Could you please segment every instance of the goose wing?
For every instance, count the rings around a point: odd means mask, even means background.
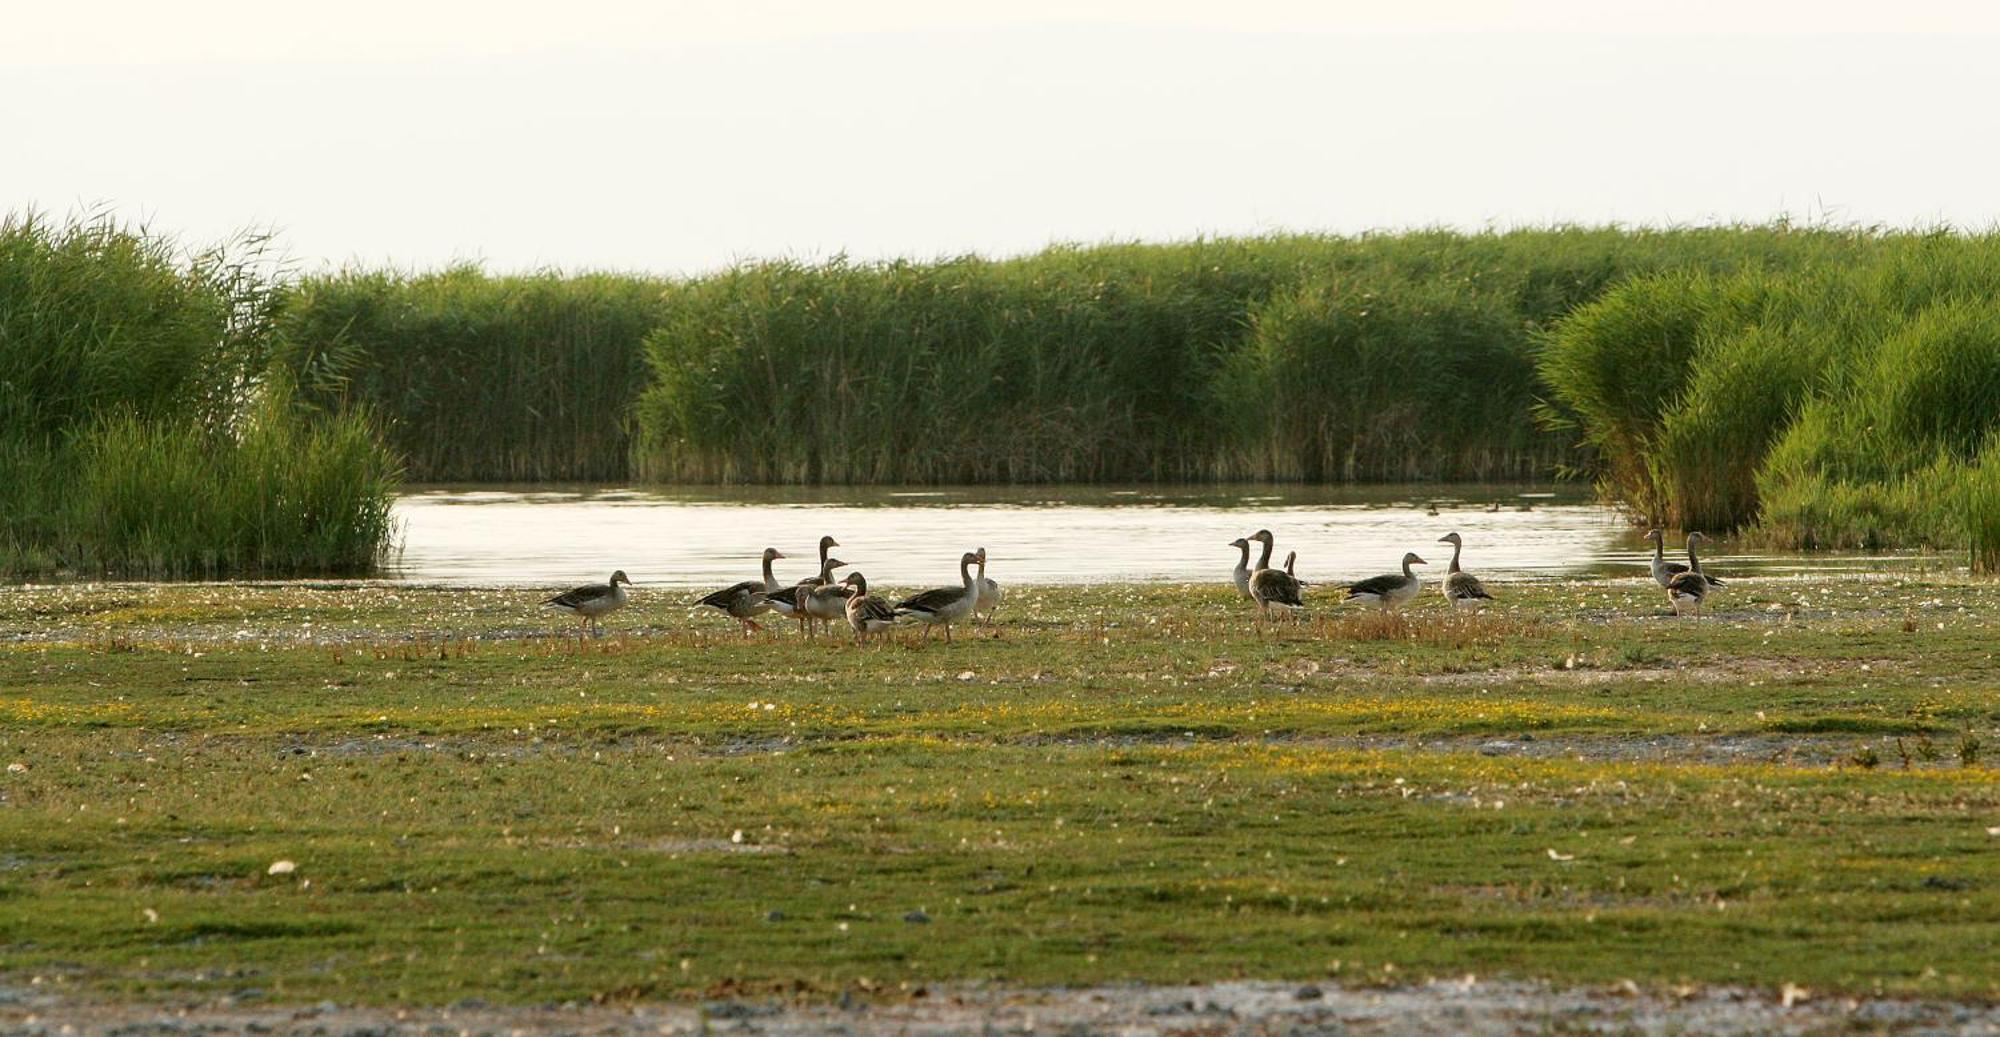
[[[1699,599],[1704,597],[1711,583],[1704,575],[1690,571],[1677,574],[1670,579],[1667,588],[1670,593],[1677,596],[1687,596]]]
[[[801,608],[804,595],[820,585],[818,577],[807,577],[777,593],[769,595],[768,600],[774,611],[786,616],[796,616]]]
[[[849,599],[847,609],[850,621],[858,624],[875,623],[893,623],[897,617],[896,609],[885,600],[869,595]]]
[[[1252,576],[1253,587],[1265,601],[1296,607],[1303,607],[1300,581],[1280,570],[1268,569],[1259,571]]]
[[[1461,571],[1449,575],[1444,586],[1447,598],[1462,600],[1477,599],[1491,600],[1493,596],[1486,590],[1478,579],[1469,573]]]
[[[895,613],[935,613],[950,606],[960,600],[966,592],[966,588],[960,586],[927,590],[898,602],[895,606]]]
[[[1363,595],[1385,595],[1403,585],[1405,579],[1399,574],[1386,574],[1361,580],[1347,587],[1347,597],[1353,597]]]
[[[744,581],[714,592],[700,599],[697,604],[713,607],[727,611],[737,602],[749,596],[764,594],[764,584],[759,581]]]
[[[593,584],[575,588],[545,600],[543,604],[564,608],[574,609],[586,604],[614,596],[614,588],[608,584]]]

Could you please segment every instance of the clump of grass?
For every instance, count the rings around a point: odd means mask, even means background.
[[[394,462],[360,414],[311,417],[294,410],[282,388],[272,388],[236,431],[213,435],[183,424],[120,415],[100,419],[78,436],[69,456],[75,468],[75,489],[66,504],[65,547],[70,566],[129,575],[178,576],[256,573],[361,573],[371,570],[391,543],[389,504],[397,477]]]
[[[172,240],[97,219],[54,223],[31,214],[0,221],[0,486],[0,571],[33,572],[68,569],[160,576],[270,571],[355,572],[371,568],[386,545],[394,466],[362,413],[312,420],[294,408],[287,380],[267,374],[272,348],[272,284],[263,276],[262,240],[248,237],[224,247],[185,255]]]
[[[1982,452],[1979,463],[1966,471],[1963,486],[1963,519],[1967,533],[1970,567],[1975,573],[2000,573],[2000,433]]]
[[[1957,754],[1962,766],[1969,767],[1977,765],[1982,748],[1982,741],[1975,732],[1968,728],[1962,732],[1957,749]]]

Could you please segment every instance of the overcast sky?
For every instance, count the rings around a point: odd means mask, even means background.
[[[300,264],[389,263],[414,268],[473,258],[498,271],[546,266],[696,272],[746,258],[1020,253],[1056,241],[1181,238],[1199,234],[1612,221],[1653,224],[1792,218],[1987,228],[2000,216],[2000,9],[1936,2],[1364,2],[1026,0],[980,5],[914,0],[738,0],[734,2],[357,0],[307,5],[265,0],[65,0],[9,10],[0,66],[0,208],[64,213],[99,205],[200,242],[250,226],[274,229]]]

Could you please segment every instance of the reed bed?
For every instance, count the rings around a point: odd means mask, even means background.
[[[1541,373],[1598,457],[1606,494],[1627,501],[1644,521],[1687,528],[1740,529],[1767,543],[1802,548],[1961,547],[1990,524],[1982,494],[2000,415],[2000,303],[2000,238],[1930,236],[1885,239],[1872,255],[1838,266],[1716,275],[1682,273],[1635,278],[1561,322],[1541,360]]]
[[[75,571],[146,576],[230,575],[251,572],[361,572],[371,569],[390,543],[387,511],[398,467],[363,412],[313,417],[296,408],[286,379],[271,377],[273,293],[258,238],[190,254],[165,238],[92,217],[57,223],[30,213],[0,223],[0,442],[0,573]]]
[[[635,475],[655,481],[891,483],[1104,480],[1506,478],[1585,463],[1588,452],[1533,420],[1541,330],[1630,274],[1690,267],[1716,273],[1830,263],[1880,246],[1880,236],[1864,231],[1799,230],[1784,226],[1655,231],[1567,228],[1480,234],[1433,232],[1352,237],[1292,236],[1056,249],[1000,262],[966,256],[934,263],[770,263],[741,267],[680,286],[644,347],[652,378],[636,407]]]
[[[382,419],[389,445],[405,458],[410,478],[425,482],[611,480],[626,476],[630,406],[642,387],[641,340],[663,320],[668,285],[660,280],[599,274],[496,277],[462,266],[427,274],[356,270],[303,280],[286,291],[278,320],[282,348],[278,361],[297,381],[307,402],[323,409],[361,407]]]

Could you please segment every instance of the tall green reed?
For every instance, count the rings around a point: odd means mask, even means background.
[[[0,486],[0,572],[89,571],[141,575],[217,575],[239,572],[358,572],[371,567],[389,544],[387,510],[395,482],[394,464],[361,413],[310,420],[296,412],[286,378],[271,378],[273,286],[261,239],[253,235],[204,251],[184,252],[174,241],[97,217],[58,222],[31,213],[0,220]]]
[[[298,381],[305,401],[319,408],[365,407],[381,421],[391,445],[407,459],[409,476],[418,481],[607,480],[624,476],[629,445],[629,411],[644,375],[639,343],[660,322],[668,285],[660,280],[599,274],[495,277],[465,265],[430,274],[354,271],[307,279],[289,288],[279,315],[280,363]]]
[[[75,439],[65,459],[75,478],[57,545],[76,568],[128,575],[173,577],[256,574],[356,574],[371,571],[391,543],[390,505],[396,481],[396,464],[361,414],[308,415],[293,407],[283,383],[267,389],[233,430],[216,435],[187,422],[114,414],[98,418]]]

